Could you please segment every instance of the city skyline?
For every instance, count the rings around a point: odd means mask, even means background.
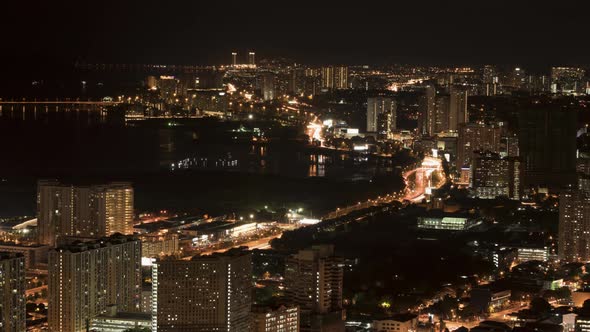
[[[367,1],[359,3],[328,1],[122,1],[83,2],[67,1],[9,4],[0,23],[2,37],[0,92],[0,332],[590,332],[590,43],[586,42],[588,3],[564,1],[546,4],[529,1]]]

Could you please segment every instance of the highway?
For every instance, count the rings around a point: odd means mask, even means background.
[[[397,201],[401,202],[408,201],[415,203],[423,200],[425,196],[427,187],[431,187],[436,189],[442,187],[446,182],[446,177],[443,172],[442,163],[440,159],[429,157],[425,157],[419,167],[415,168],[404,173],[403,176],[406,187],[404,190],[361,202],[341,208],[338,208],[324,216],[322,219],[328,219],[340,217],[348,214],[352,212],[364,209],[381,204]],[[437,171],[441,174],[439,183],[432,185],[432,174]],[[409,186],[413,174],[414,181],[413,186]]]
[[[425,157],[421,164],[421,166],[409,171],[404,174],[404,179],[406,182],[406,187],[407,193],[404,199],[413,202],[418,202],[424,199],[426,192],[426,187],[429,187],[437,189],[443,186],[446,182],[446,177],[443,172],[442,163],[440,159],[429,157]],[[432,175],[434,172],[438,172],[442,175],[440,181],[434,185],[432,183]],[[408,185],[409,178],[414,175],[414,190],[409,190],[409,183]]]
[[[432,185],[431,176],[436,171],[441,172],[441,180],[432,188],[439,188],[446,183],[446,178],[442,172],[442,164],[439,159],[431,157],[425,157],[420,166],[404,173],[404,180],[406,183],[406,189],[390,194],[354,204],[343,208],[339,208],[325,215],[322,220],[330,219],[344,216],[352,212],[395,201],[401,202],[406,201],[417,202],[422,200],[426,192],[426,187]],[[249,250],[270,248],[270,241],[274,239],[282,237],[282,232],[274,235],[255,240],[235,243],[232,248],[246,246]],[[205,255],[229,250],[231,248],[223,248],[198,252],[198,254]],[[412,190],[409,189],[409,182],[412,174],[416,175],[414,178],[414,185]],[[193,256],[192,255],[183,259],[189,260]]]
[[[208,255],[220,252],[224,252],[232,248],[242,247],[244,246],[249,248],[249,250],[262,249],[270,249],[270,241],[276,238],[280,238],[282,236],[282,232],[274,235],[266,237],[260,239],[243,242],[236,243],[233,247],[202,251],[196,254],[203,255]],[[185,260],[190,260],[194,254],[191,254],[190,256],[182,258]]]

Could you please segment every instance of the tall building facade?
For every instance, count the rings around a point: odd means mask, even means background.
[[[276,97],[276,75],[273,73],[268,72],[261,75],[261,88],[262,96],[265,101],[269,101],[275,99]]]
[[[542,75],[536,74],[538,75],[528,75],[525,80],[524,89],[529,92],[533,94],[537,94],[544,93],[550,91],[550,79],[547,75]]]
[[[430,84],[425,87],[423,94],[420,96],[419,103],[420,110],[419,125],[420,132],[424,135],[433,136],[436,132],[436,87],[432,84]]]
[[[159,77],[157,83],[158,89],[161,97],[167,101],[170,102],[176,99],[177,95],[181,92],[179,81],[176,77],[172,76],[163,75]]]
[[[419,99],[420,113],[420,117],[419,124],[420,130],[423,135],[433,136],[438,133],[448,131],[457,131],[460,124],[468,122],[468,110],[467,105],[468,91],[453,86],[449,87],[448,93],[438,92],[435,85],[432,83],[425,86],[423,94]]]
[[[471,165],[474,150],[475,151],[483,151],[500,152],[501,129],[497,126],[471,123],[470,123],[459,124],[458,142],[457,145],[457,167],[460,168]]]
[[[518,140],[518,134],[507,133],[502,136],[501,140],[500,155],[503,157],[509,156],[510,157],[516,157],[520,156]]]
[[[372,97],[367,99],[367,132],[376,132],[382,135],[389,136],[395,131],[397,118],[396,110],[396,104],[393,99],[385,97]]]
[[[519,200],[522,196],[522,164],[519,159],[512,157],[506,157],[502,158],[499,154],[490,152],[475,152],[471,168],[471,186],[474,192],[474,196],[481,199],[493,199],[499,196],[503,196],[515,200]]]
[[[21,332],[26,331],[26,322],[25,277],[26,273],[25,266],[25,259],[22,254],[14,253],[0,252],[0,331],[9,332]]]
[[[303,85],[303,91],[304,95],[308,96],[312,96],[317,94],[321,92],[322,86],[322,70],[314,68],[306,68],[304,72]]]
[[[255,52],[249,52],[248,55],[248,64],[252,66],[256,65],[255,56]]]
[[[349,75],[349,71],[347,66],[330,66],[321,68],[321,82],[322,88],[327,89],[346,89],[350,86],[348,85]]]
[[[575,183],[576,179],[575,173],[576,165],[576,149],[577,115],[574,110],[564,109],[557,106],[543,106],[519,110],[519,152],[525,164],[525,175],[524,182],[526,187],[537,186],[546,186],[554,191]]]
[[[482,70],[482,87],[480,91],[481,94],[487,96],[492,96],[500,93],[498,69],[494,66],[490,65],[485,65]]]
[[[559,218],[558,241],[558,255],[559,259],[569,262],[585,262],[590,260],[590,194],[584,190],[569,189],[561,192],[559,198]]]
[[[250,330],[251,293],[253,284],[251,279],[252,273],[251,256],[248,252],[238,249],[234,249],[222,254],[216,254],[209,256],[195,256],[190,261],[180,260],[157,260],[152,267],[152,330],[162,332],[182,331],[191,332],[219,331],[238,332]]]
[[[48,286],[49,299],[48,316],[49,330],[55,332],[86,332],[91,320],[97,316],[106,312],[108,306],[116,306],[118,311],[127,312],[139,312],[141,296],[141,242],[132,236],[115,235],[110,237],[91,242],[77,242],[54,249],[49,254],[48,273],[49,271]]]
[[[449,95],[437,95],[435,99],[434,122],[435,124],[433,133],[436,134],[449,130],[450,121],[450,99]]]
[[[336,322],[332,321],[331,324],[335,325],[335,331],[343,330],[343,322],[341,325],[343,280],[343,259],[334,255],[334,247],[330,245],[313,246],[309,249],[300,251],[286,260],[285,264],[285,293],[288,300],[301,308],[301,331],[317,331],[318,321],[327,321],[326,317],[336,316]],[[340,314],[340,322],[337,320]]]
[[[460,124],[469,122],[468,105],[468,91],[460,89],[455,87],[451,87],[449,95],[449,109],[448,126],[448,130],[454,131],[458,130]]]
[[[484,84],[488,84],[497,83],[498,81],[498,70],[495,66],[491,65],[485,65],[482,69],[482,80]]]
[[[133,197],[133,189],[130,183],[110,183],[105,185],[91,186],[75,186],[62,184],[56,181],[39,181],[37,197],[38,239],[41,244],[55,246],[58,236],[72,236],[98,238],[117,233],[129,235],[133,233],[134,204]]]
[[[232,59],[232,66],[236,66],[237,64],[237,54],[238,56],[237,52],[233,52],[231,53]]]

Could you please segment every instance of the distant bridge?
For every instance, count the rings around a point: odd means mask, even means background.
[[[22,118],[23,120],[32,116],[34,118],[55,112],[62,113],[62,112],[76,114],[80,112],[88,112],[102,117],[106,116],[108,111],[107,107],[115,106],[123,103],[119,101],[107,101],[101,100],[97,101],[85,100],[13,100],[4,100],[0,99],[0,116],[11,118]]]
[[[118,101],[91,101],[69,100],[57,100],[53,101],[47,100],[43,101],[39,100],[29,101],[24,100],[20,101],[14,101],[0,100],[0,106],[3,105],[78,105],[101,106],[112,106],[117,105],[123,103]]]

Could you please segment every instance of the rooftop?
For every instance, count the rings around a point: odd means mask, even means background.
[[[116,245],[134,241],[139,241],[137,237],[133,236],[128,236],[116,233],[109,237],[103,237],[103,238],[91,241],[87,241],[77,240],[69,244],[63,245],[58,247],[54,250],[61,252],[69,252],[74,253],[83,252],[89,250],[101,248],[106,247],[112,245]]]
[[[110,315],[106,314],[97,316],[98,319],[103,318],[114,318],[128,320],[135,320],[150,321],[151,319],[151,314],[143,313],[118,312],[114,315]]]
[[[418,316],[414,314],[408,313],[402,313],[398,314],[395,314],[378,320],[390,320],[398,322],[406,322],[417,318]]]

